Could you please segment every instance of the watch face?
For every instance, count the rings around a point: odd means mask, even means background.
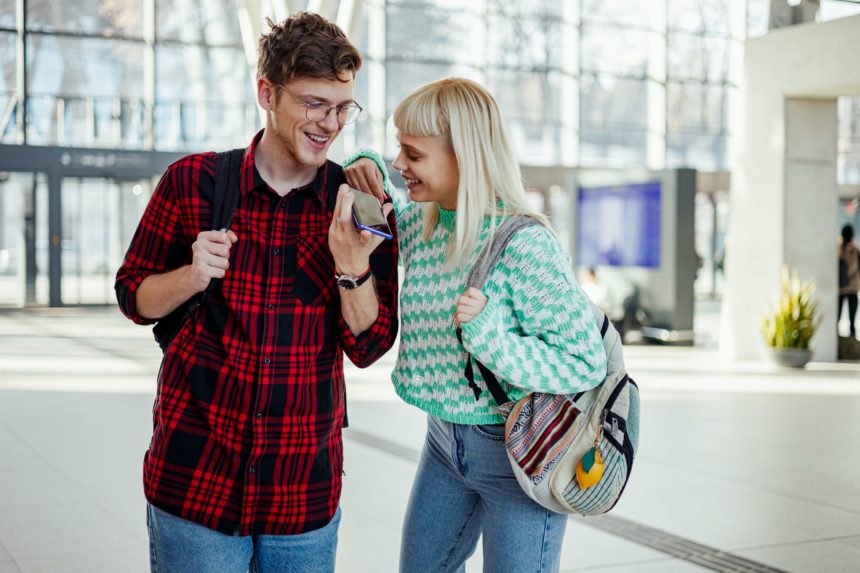
[[[337,278],[337,283],[338,287],[350,290],[357,288],[358,285],[354,279],[350,277],[341,276]]]

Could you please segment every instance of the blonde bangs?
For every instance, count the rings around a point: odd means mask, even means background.
[[[433,84],[428,84],[419,88],[404,99],[396,108],[393,115],[394,125],[400,132],[419,137],[430,137],[444,135],[448,135],[450,131],[449,121],[442,106],[440,106],[438,88]]]

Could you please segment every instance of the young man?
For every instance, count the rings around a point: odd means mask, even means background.
[[[303,13],[290,17],[260,39],[257,99],[266,112],[266,125],[245,151],[239,174],[240,198],[229,232],[211,231],[215,153],[193,154],[172,165],[155,190],[117,275],[116,290],[121,311],[137,324],[150,324],[172,312],[216,278],[222,281],[167,347],[159,375],[152,440],[144,461],[144,483],[153,571],[235,572],[256,571],[324,572],[334,570],[342,471],[342,429],[346,412],[342,352],[361,368],[370,365],[392,346],[397,327],[397,244],[355,229],[350,215],[352,202],[340,166],[325,159],[330,143],[361,111],[353,99],[354,79],[362,57],[337,26],[315,14]]]

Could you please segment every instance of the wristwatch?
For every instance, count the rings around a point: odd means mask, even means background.
[[[367,281],[371,275],[371,269],[369,266],[365,272],[357,277],[345,274],[336,274],[335,277],[338,287],[348,290],[356,289]]]

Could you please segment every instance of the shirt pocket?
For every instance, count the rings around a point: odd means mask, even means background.
[[[336,298],[336,287],[334,262],[328,247],[327,235],[315,235],[311,236],[299,236],[297,246],[297,259],[296,292],[297,297],[304,305],[317,306],[333,304]]]

